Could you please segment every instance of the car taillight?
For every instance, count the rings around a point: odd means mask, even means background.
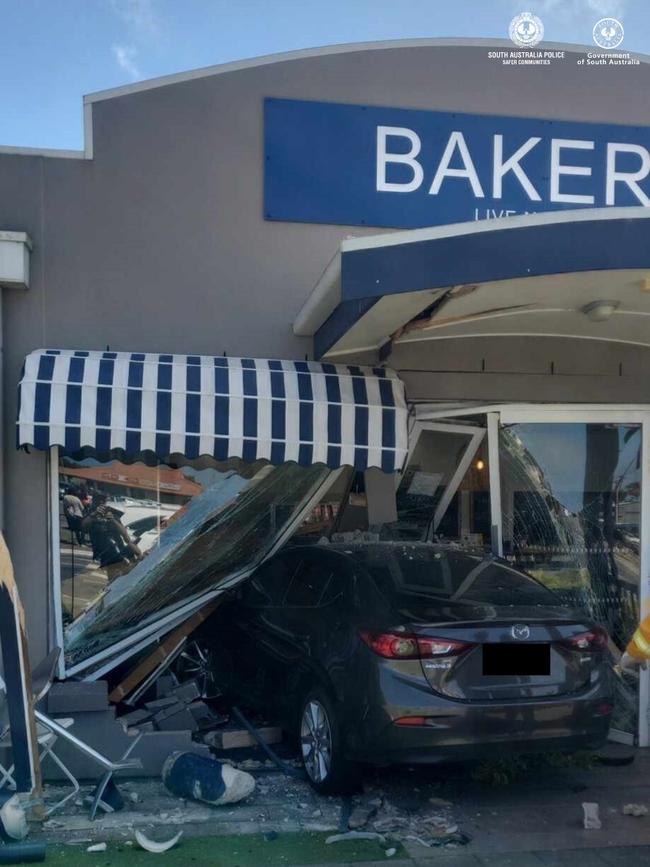
[[[464,642],[442,638],[428,638],[418,637],[417,640],[421,658],[458,655],[469,648],[471,644]]]
[[[597,627],[591,630],[567,638],[564,643],[572,649],[584,652],[597,652],[607,649],[609,638],[607,631],[601,627]]]
[[[376,633],[363,630],[360,634],[362,639],[373,652],[385,658],[392,659],[423,659],[435,657],[456,655],[461,653],[472,645],[463,642],[445,638],[435,638],[425,637],[404,633]]]

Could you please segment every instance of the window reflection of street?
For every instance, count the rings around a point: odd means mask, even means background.
[[[98,598],[117,573],[127,571],[135,564],[135,558],[123,557],[116,550],[111,557],[106,550],[102,558],[101,540],[93,539],[94,516],[102,500],[110,515],[126,530],[127,536],[140,553],[144,554],[156,544],[160,534],[175,512],[202,488],[184,476],[180,470],[148,467],[141,464],[125,465],[116,461],[101,463],[89,458],[76,462],[64,457],[60,469],[60,533],[61,591],[64,626],[76,619]],[[83,510],[79,533],[71,530],[66,512],[66,500],[80,499]]]
[[[126,465],[116,461],[101,463],[89,457],[77,462],[65,457],[60,470],[61,504],[61,586],[67,665],[76,664],[140,630],[167,612],[239,574],[267,549],[302,503],[331,472],[322,465],[304,468],[292,463],[275,467],[260,461],[248,464],[235,460],[218,464],[207,459],[172,467],[148,467],[141,464]],[[85,502],[81,542],[68,527],[62,501],[70,490],[81,490]]]

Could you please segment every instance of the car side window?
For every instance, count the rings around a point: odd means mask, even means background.
[[[288,607],[312,608],[318,606],[331,572],[327,564],[307,559],[294,574],[284,601]]]
[[[268,561],[261,566],[244,586],[242,600],[244,605],[254,608],[278,607],[282,605],[286,591],[290,585],[292,576],[299,564],[300,560],[290,556],[277,556]]]
[[[355,580],[355,597],[358,608],[366,614],[373,613],[377,616],[388,613],[391,609],[389,601],[381,584],[377,582],[370,577],[365,570],[361,569],[356,571]]]
[[[342,557],[337,557],[332,559],[328,565],[326,579],[323,585],[323,591],[318,602],[319,608],[336,603],[341,604],[345,601],[352,603],[354,599],[356,578],[354,572],[347,561]]]
[[[319,608],[336,603],[341,603],[345,600],[351,600],[353,596],[355,578],[350,570],[337,568],[336,570],[329,570],[324,583],[322,593],[318,603]]]

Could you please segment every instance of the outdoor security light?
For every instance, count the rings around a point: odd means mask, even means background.
[[[597,322],[602,322],[607,321],[619,306],[620,302],[612,300],[597,300],[586,305],[582,308],[582,312],[592,321]]]

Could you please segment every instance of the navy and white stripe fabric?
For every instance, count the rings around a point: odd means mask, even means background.
[[[359,469],[378,466],[388,473],[401,468],[407,453],[407,413],[403,384],[393,371],[313,362],[143,353],[37,350],[26,358],[19,390],[18,445],[46,449],[56,445],[73,452],[85,447],[104,455],[112,452],[127,457],[153,452],[161,461],[176,453],[193,459],[206,454],[220,460],[238,456],[246,461],[265,459],[276,465],[292,460],[304,466],[323,462],[333,469],[347,464]]]

